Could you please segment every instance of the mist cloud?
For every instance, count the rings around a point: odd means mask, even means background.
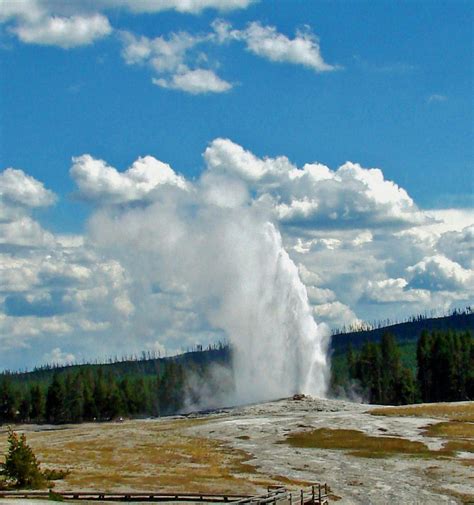
[[[220,187],[226,187],[226,180],[205,175],[189,189],[162,187],[148,206],[136,208],[110,207],[97,211],[90,223],[90,233],[96,247],[114,255],[142,285],[142,289],[151,290],[153,285],[157,294],[173,293],[176,305],[182,306],[189,313],[199,314],[210,328],[221,332],[233,344],[236,393],[234,401],[254,401],[285,396],[298,391],[322,395],[326,390],[327,366],[325,354],[326,340],[315,324],[308,302],[306,290],[299,278],[297,269],[282,246],[281,237],[265,209],[250,205],[246,198],[233,198],[230,206],[219,194]]]

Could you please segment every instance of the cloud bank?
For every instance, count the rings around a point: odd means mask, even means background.
[[[422,211],[404,189],[384,177],[382,170],[348,162],[334,169],[313,161],[298,167],[285,156],[259,157],[229,139],[217,138],[203,152],[204,169],[198,179],[189,181],[166,163],[150,155],[139,158],[128,168],[118,169],[87,153],[74,159],[69,171],[77,187],[76,195],[92,205],[92,218],[85,236],[67,236],[51,233],[35,219],[35,210],[56,203],[56,195],[22,170],[9,168],[0,173],[0,244],[2,288],[0,294],[0,349],[4,368],[19,363],[37,364],[46,356],[74,355],[78,359],[130,353],[159,348],[163,354],[232,337],[242,342],[261,360],[272,338],[279,338],[280,348],[306,348],[292,345],[292,334],[317,335],[312,317],[335,328],[388,317],[395,320],[421,312],[442,311],[473,304],[473,258],[474,216],[471,210]],[[305,381],[298,375],[291,380],[292,387]],[[263,289],[271,284],[278,286],[275,292]],[[256,320],[264,323],[257,332]],[[241,384],[241,392],[251,386]],[[324,373],[317,383],[324,384]],[[253,341],[263,345],[253,348]]]

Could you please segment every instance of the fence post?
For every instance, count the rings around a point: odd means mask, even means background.
[[[292,505],[292,493],[289,493],[289,505]]]
[[[319,492],[319,505],[323,504],[322,503],[322,499],[321,484],[318,484]]]
[[[304,505],[304,492],[301,488],[300,495],[300,504],[303,505]]]
[[[315,486],[313,485],[311,486],[312,496],[312,504],[314,505],[315,501]]]

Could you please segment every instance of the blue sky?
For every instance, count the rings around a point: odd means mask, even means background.
[[[466,1],[372,1],[236,0],[151,1],[146,12],[134,12],[130,0],[74,1],[63,5],[45,0],[4,0],[0,2],[0,168],[20,170],[37,180],[44,202],[29,206],[10,195],[4,200],[46,232],[89,240],[87,222],[110,197],[71,175],[72,158],[88,154],[123,173],[138,157],[151,156],[165,163],[191,183],[213,166],[202,155],[214,138],[230,139],[225,156],[232,156],[239,145],[257,159],[287,157],[292,166],[302,168],[305,163],[321,163],[334,171],[347,161],[382,170],[385,181],[392,181],[410,195],[416,212],[431,211],[439,227],[417,218],[417,244],[401,266],[392,258],[371,278],[372,283],[394,280],[399,298],[378,303],[361,288],[344,290],[340,285],[345,274],[324,278],[309,287],[333,292],[318,305],[341,304],[345,315],[327,319],[333,326],[395,313],[399,317],[440,305],[439,293],[446,291],[441,307],[467,304],[472,294],[464,292],[471,265],[468,253],[461,259],[441,248],[433,253],[461,267],[433,260],[426,233],[441,241],[443,233],[464,233],[463,243],[471,244],[464,230],[472,223],[473,185],[473,4]],[[320,230],[330,228],[317,217],[302,226],[280,221],[285,245],[296,264],[307,269],[327,260],[319,240],[355,241],[355,237],[341,239],[341,225],[320,237]],[[54,324],[64,323],[73,328],[63,342],[24,336],[30,364],[40,361],[53,349],[70,350],[76,357],[92,353],[76,344],[77,328],[58,311]],[[361,217],[350,221],[352,228],[371,235],[372,254],[380,260],[400,230],[400,224],[389,233],[376,227],[380,221]],[[414,271],[429,271],[429,278],[456,270],[458,282],[451,290],[426,288],[432,284],[409,280]],[[424,289],[423,302],[411,307],[410,281],[413,289]],[[4,289],[6,317],[22,319],[19,311],[9,314],[8,308],[15,299]],[[8,363],[18,367],[18,352],[5,342]],[[22,245],[22,255],[29,246],[28,259],[41,248],[36,244]],[[315,312],[316,320],[337,309],[328,306]],[[177,349],[184,342],[170,339],[162,348]],[[252,195],[267,194],[262,185],[251,186]],[[65,293],[56,289],[49,293],[51,304]],[[42,194],[47,188],[56,195],[54,205]],[[227,28],[219,40],[216,19]],[[51,25],[59,20],[67,27],[62,32]],[[175,48],[184,41],[188,48],[180,52]],[[149,341],[138,341],[135,346],[149,346]],[[284,192],[272,197],[282,202]],[[95,314],[95,323],[107,322]],[[13,256],[4,256],[6,266]],[[309,247],[297,245],[311,240]],[[5,246],[6,255],[15,248]],[[189,88],[191,78],[197,87]],[[306,40],[306,45],[291,45]]]
[[[319,74],[305,67],[266,61],[244,50],[241,46],[211,48],[211,64],[219,66],[219,74],[237,85],[228,93],[194,96],[153,86],[149,69],[126,66],[120,56],[121,42],[113,35],[88,46],[68,49],[20,43],[4,29],[2,60],[2,135],[0,157],[1,165],[22,167],[61,195],[68,195],[72,188],[68,173],[71,157],[88,151],[123,169],[140,154],[152,154],[170,163],[180,173],[196,175],[202,168],[201,153],[209,141],[218,136],[228,137],[261,155],[285,154],[297,164],[316,160],[334,167],[352,158],[367,166],[382,167],[386,175],[407,189],[422,207],[461,207],[472,204],[472,57],[472,7],[469,2],[264,2],[226,14],[209,8],[198,15],[169,12],[135,15],[116,9],[108,14],[115,28],[154,37],[176,31],[205,32],[215,18],[229,19],[238,28],[255,19],[277,27],[279,31],[293,38],[296,29],[307,24],[319,38],[324,60],[344,67],[338,71]],[[66,229],[80,229],[82,221],[63,217]]]

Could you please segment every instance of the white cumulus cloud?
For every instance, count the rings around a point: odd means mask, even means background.
[[[368,281],[366,291],[366,296],[371,300],[379,303],[408,302],[422,304],[430,301],[430,292],[422,289],[407,289],[409,283],[403,278],[398,278],[394,279],[387,279],[379,281]]]
[[[56,198],[53,192],[45,188],[43,184],[32,177],[26,174],[21,170],[12,168],[8,168],[0,173],[0,199],[5,204],[9,204],[18,205],[26,207],[41,207],[48,206],[54,203]]]
[[[206,9],[214,9],[224,12],[248,7],[254,0],[97,0],[93,2],[85,0],[70,0],[66,1],[46,0],[0,0],[0,23],[9,23],[10,31],[18,36],[23,43],[58,46],[67,49],[90,44],[95,41],[109,35],[113,30],[106,14],[113,9],[124,9],[134,13],[156,13],[168,10],[173,10],[183,13],[198,14]]]
[[[121,36],[124,46],[123,45],[122,56],[127,64],[149,63],[157,72],[171,71],[170,72],[176,71],[183,66],[187,52],[200,43],[204,42],[207,37],[194,36],[186,32],[171,33],[168,38],[160,36],[153,39],[143,36],[137,36],[129,32],[123,32]]]
[[[393,182],[385,179],[381,170],[376,168],[364,168],[355,163],[348,162],[334,171],[321,164],[307,164],[300,168],[296,167],[285,156],[261,159],[228,139],[216,139],[209,145],[204,154],[208,169],[233,174],[245,180],[257,193],[262,204],[271,205],[278,220],[289,225],[302,227],[313,226],[365,228],[363,227],[402,227],[425,223],[430,221],[427,215],[420,211],[405,190]]]
[[[52,364],[60,366],[75,363],[76,359],[74,355],[75,354],[64,352],[58,347],[53,349],[48,353],[43,356],[43,361],[48,364]]]
[[[262,297],[258,287],[282,281],[279,263],[293,261],[304,284],[311,311],[317,321],[335,327],[359,325],[361,320],[400,319],[418,313],[449,310],[474,303],[473,248],[473,213],[466,210],[421,211],[403,188],[385,178],[381,169],[369,169],[350,162],[334,170],[318,162],[297,166],[285,156],[261,157],[227,139],[215,139],[204,152],[205,170],[194,180],[187,180],[165,163],[151,156],[140,157],[124,172],[86,154],[73,160],[71,175],[81,196],[95,205],[85,236],[57,235],[43,228],[31,215],[35,208],[54,203],[55,195],[28,174],[12,169],[1,175],[3,213],[0,225],[0,354],[2,367],[19,363],[38,364],[53,348],[65,349],[79,359],[154,350],[173,351],[223,339],[232,331],[247,336],[257,318],[269,316],[267,337],[272,338],[278,330],[274,318],[276,307],[288,307],[276,299]],[[236,309],[243,305],[251,316],[240,318]],[[277,270],[267,269],[269,253]],[[237,267],[238,260],[245,266],[241,272]],[[280,252],[271,256],[276,243]],[[286,308],[277,317],[287,317]]]
[[[291,39],[280,33],[272,26],[265,26],[257,22],[250,23],[244,30],[233,29],[228,22],[217,20],[212,23],[213,32],[195,35],[184,32],[172,33],[167,37],[161,36],[151,39],[126,32],[122,33],[123,47],[122,56],[127,64],[145,64],[152,68],[156,74],[152,81],[159,86],[179,90],[193,94],[228,91],[234,86],[217,75],[214,70],[207,68],[199,68],[199,61],[204,53],[196,53],[195,48],[200,45],[220,45],[235,41],[244,42],[249,51],[270,61],[302,65],[319,72],[335,70],[339,67],[325,63],[321,55],[318,39],[308,28],[297,32],[295,38]]]
[[[68,49],[74,47],[88,45],[99,39],[108,35],[112,32],[112,28],[107,18],[100,14],[95,14],[91,15],[76,15],[68,17],[50,16],[46,17],[34,22],[21,23],[11,29],[22,42],[31,44],[48,45],[58,46],[64,49]]]
[[[199,69],[194,70],[185,70],[184,72],[175,74],[169,79],[163,78],[153,79],[153,83],[161,87],[185,91],[191,94],[216,93],[226,92],[232,88],[232,84],[222,79],[211,70]]]
[[[271,26],[263,26],[257,22],[253,22],[243,31],[241,36],[246,43],[249,51],[257,55],[268,59],[275,62],[283,62],[302,65],[310,68],[318,72],[332,71],[338,68],[325,62],[321,54],[318,40],[308,29],[303,31],[298,31],[294,39],[290,39],[284,35],[277,32],[276,28]]]
[[[169,165],[158,160],[151,156],[146,156],[135,161],[129,169],[122,173],[106,164],[103,160],[95,159],[88,154],[73,158],[73,163],[70,173],[79,188],[79,194],[86,199],[115,204],[135,201],[152,198],[155,191],[160,185],[169,185],[182,189],[186,189],[186,183],[183,177],[177,175]]]
[[[243,41],[246,45],[247,50],[256,55],[274,62],[288,63],[305,66],[317,72],[335,71],[340,67],[326,63],[321,54],[318,38],[312,33],[309,27],[297,31],[296,36],[292,39],[277,31],[276,27],[263,25],[259,22],[252,22],[243,30],[234,29],[230,23],[222,20],[216,20],[212,25],[219,43],[224,43],[232,41]]]
[[[158,12],[168,10],[173,10],[184,13],[198,14],[206,9],[216,9],[220,11],[229,11],[237,9],[244,9],[258,0],[97,0],[97,4],[105,7],[123,7],[138,13],[147,13]]]
[[[448,231],[441,235],[437,243],[437,247],[440,252],[444,253],[445,256],[458,263],[465,268],[470,269],[474,269],[474,223],[473,225],[467,226],[460,231]]]
[[[407,272],[411,275],[410,285],[417,288],[426,289],[436,291],[456,291],[470,289],[474,286],[474,271],[466,269],[457,263],[449,259],[442,255],[438,255],[430,256],[424,258],[419,262],[414,265],[407,268]]]
[[[340,327],[345,326],[347,327],[356,326],[361,322],[353,311],[346,305],[338,301],[334,301],[314,306],[314,314],[316,321],[323,322],[328,325],[334,327]]]
[[[197,35],[195,36],[185,32],[172,33],[168,38],[161,36],[151,39],[143,36],[139,37],[128,32],[122,33],[123,48],[122,55],[126,63],[132,65],[140,64],[149,66],[156,76],[151,79],[154,84],[163,88],[178,90],[192,94],[215,93],[221,93],[232,89],[232,84],[219,77],[213,70],[204,68],[190,68],[189,65],[195,65],[200,56],[193,51],[198,45],[208,42],[212,42],[212,34]]]

